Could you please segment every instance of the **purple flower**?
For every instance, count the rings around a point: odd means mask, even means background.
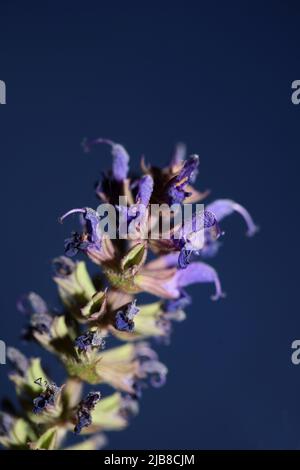
[[[190,220],[186,222],[173,239],[173,244],[180,252],[178,259],[178,267],[181,269],[185,269],[190,262],[193,254],[199,254],[205,242],[205,237],[215,241],[221,234],[216,218],[212,212],[207,210],[203,213],[195,213]]]
[[[89,152],[92,146],[96,144],[107,144],[111,147],[111,151],[113,159],[112,166],[112,174],[115,181],[121,182],[126,179],[128,174],[129,168],[129,162],[130,158],[125,148],[121,144],[115,143],[108,139],[99,138],[89,142],[85,140],[83,143],[83,147],[86,152]]]
[[[115,328],[119,331],[123,331],[130,332],[134,330],[134,319],[135,315],[139,312],[139,308],[136,307],[136,300],[132,301],[134,302],[129,303],[122,308],[123,309],[118,310],[115,316],[115,320],[114,324]]]
[[[164,385],[168,371],[165,365],[158,361],[158,357],[156,353],[147,342],[140,342],[135,345],[135,358],[138,364],[138,369],[135,376],[132,379],[131,387],[132,391],[131,394],[135,399],[139,399],[142,395],[143,388],[146,387],[148,382],[155,387],[159,387]]]
[[[189,305],[193,302],[190,296],[182,289],[180,291],[180,295],[178,298],[165,300],[162,307],[164,312],[174,312],[179,310],[183,310]]]
[[[78,411],[77,415],[77,419],[78,421],[74,428],[74,433],[79,435],[82,429],[82,428],[90,426],[92,422],[91,414],[90,412],[85,410],[86,409],[81,409],[83,410]]]
[[[129,168],[129,156],[127,152],[123,146],[119,144],[116,144],[112,143],[112,157],[113,155],[112,172],[113,176],[116,181],[121,182],[125,179],[126,179],[128,174]]]
[[[65,278],[72,274],[76,268],[76,264],[69,258],[65,256],[62,256],[55,258],[52,263],[53,270],[55,276],[61,278]]]
[[[29,367],[29,362],[27,358],[17,349],[12,347],[8,347],[7,350],[7,357],[9,361],[13,367],[15,372],[19,375],[23,377],[25,376],[27,371]]]
[[[74,429],[74,434],[79,434],[84,427],[88,427],[92,422],[91,412],[99,401],[101,397],[100,392],[90,392],[85,399],[82,400],[79,405],[76,414],[76,420],[77,422]]]
[[[255,224],[250,214],[244,207],[237,203],[231,200],[227,199],[221,199],[215,201],[211,203],[206,206],[208,210],[215,214],[216,218],[219,222],[224,218],[232,213],[237,212],[243,217],[247,225],[247,236],[253,236],[259,229]],[[205,240],[205,245],[200,254],[205,258],[212,257],[216,255],[221,245],[217,239],[208,234]]]
[[[33,411],[35,414],[39,414],[48,409],[48,407],[52,407],[55,406],[55,401],[57,396],[61,389],[62,388],[58,387],[53,383],[54,384],[47,385],[45,391],[41,393],[38,397],[36,397],[33,401],[34,406]]]
[[[100,218],[96,211],[90,208],[84,208],[80,209],[74,209],[69,211],[60,218],[60,221],[63,222],[65,218],[72,214],[77,213],[82,214],[84,226],[84,231],[81,235],[76,232],[72,232],[71,237],[65,240],[65,252],[67,256],[74,256],[80,251],[86,252],[91,250],[92,251],[100,251],[101,245],[100,222]]]
[[[253,236],[257,232],[259,228],[255,224],[250,214],[244,207],[237,203],[231,200],[227,199],[219,199],[207,205],[207,210],[211,211],[216,217],[219,222],[224,218],[234,212],[238,212],[244,219],[247,225],[247,236]]]
[[[169,253],[168,255],[162,256],[156,261],[154,261],[160,264],[157,264],[157,267],[161,269],[169,268],[173,268],[176,267],[178,260],[178,253]]]
[[[154,186],[153,178],[149,175],[143,175],[145,176],[141,177],[138,183],[138,193],[136,199],[136,203],[138,204],[142,204],[147,207],[149,204],[150,200],[153,190],[153,184]]]
[[[215,269],[209,265],[205,263],[201,262],[195,262],[188,265],[186,269],[177,271],[171,280],[167,281],[164,285],[164,287],[171,296],[176,299],[181,297],[183,288],[195,283],[214,283],[216,291],[212,297],[213,301],[225,296],[225,295],[222,291],[221,284],[217,273]]]
[[[257,229],[250,215],[245,208],[231,200],[218,200],[207,206],[207,210],[193,213],[187,221],[186,203],[195,203],[207,196],[191,187],[198,172],[199,158],[196,154],[186,159],[186,147],[182,144],[177,145],[168,166],[160,168],[141,162],[142,176],[129,177],[129,155],[123,146],[107,139],[100,138],[83,144],[86,152],[95,144],[106,144],[110,146],[112,157],[112,169],[103,173],[96,192],[104,204],[96,211],[88,207],[72,209],[61,217],[61,222],[74,213],[79,215],[80,227],[65,240],[65,255],[54,259],[53,268],[59,296],[62,302],[63,314],[55,318],[42,298],[32,292],[23,297],[17,307],[28,316],[29,334],[50,352],[57,355],[66,369],[66,384],[60,387],[46,381],[38,358],[28,360],[21,352],[9,347],[6,354],[16,370],[11,376],[20,399],[21,411],[18,415],[13,406],[5,408],[10,414],[0,412],[0,442],[10,448],[61,448],[63,435],[73,425],[75,434],[87,434],[123,428],[131,415],[136,414],[143,389],[150,385],[157,387],[164,385],[168,371],[148,342],[140,341],[151,336],[160,341],[168,341],[174,321],[182,321],[186,316],[184,311],[192,301],[186,290],[188,286],[197,283],[212,283],[215,289],[213,300],[224,296],[218,274],[214,268],[203,262],[193,262],[195,255],[206,255],[218,250],[220,231],[218,222],[233,212],[238,212],[245,219],[249,235],[253,235]],[[116,392],[98,405],[101,396],[99,390],[81,395],[86,385],[102,384],[113,387]],[[84,262],[75,263],[68,257],[83,253],[103,269],[89,275]],[[159,298],[138,308],[133,296],[142,292],[155,295]],[[104,350],[105,338],[110,334],[123,341],[122,345]],[[96,448],[97,436],[70,448]],[[155,215],[150,210],[149,203],[165,203]],[[172,229],[164,224],[171,205]],[[147,262],[148,249],[152,250],[154,258]],[[176,209],[185,215],[183,224]],[[112,231],[112,218],[119,228]],[[111,208],[118,210],[117,214],[109,212]],[[34,415],[30,412],[31,402]]]
[[[135,354],[138,359],[143,361],[146,360],[157,360],[158,356],[156,352],[152,348],[148,342],[140,342],[135,345]]]
[[[30,326],[32,330],[37,332],[41,334],[51,334],[51,327],[53,322],[53,318],[51,315],[47,314],[42,314],[36,313],[31,316],[30,321]]]
[[[129,237],[134,239],[143,238],[142,233],[144,229],[144,225],[147,220],[148,212],[147,210],[153,190],[153,178],[149,175],[145,175],[133,184],[133,187],[138,186],[137,194],[135,198],[135,203],[128,207],[124,205],[120,206],[117,206],[120,216],[120,231],[119,236],[125,229],[125,235],[129,234]]]
[[[105,341],[100,333],[96,330],[97,331],[89,331],[86,333],[76,338],[75,342],[75,346],[77,347],[79,351],[83,351],[85,352],[93,347],[95,347],[99,349],[103,349],[105,345]]]
[[[24,314],[29,315],[36,313],[40,313],[40,314],[44,313],[48,313],[49,310],[47,305],[45,301],[37,294],[33,292],[29,292],[29,293],[22,296],[17,303],[17,307],[20,312]]]
[[[186,191],[186,187],[192,182],[199,163],[199,157],[196,155],[192,155],[185,161],[178,175],[174,176],[167,184],[166,189],[167,198],[169,205],[176,204],[182,204],[187,197],[192,193]]]
[[[77,232],[72,232],[70,237],[66,238],[64,244],[65,254],[70,257],[73,257],[77,255],[79,251],[86,251],[89,245],[87,241]]]
[[[53,322],[53,318],[51,314],[49,314],[49,309],[47,305],[43,299],[37,294],[33,292],[31,292],[21,297],[17,304],[18,310],[30,317],[29,322],[29,327],[25,331],[24,338],[30,339],[34,331],[40,334],[44,334],[51,335],[51,327]]]
[[[157,388],[163,386],[166,382],[167,369],[165,365],[160,362],[156,360],[145,360],[140,366],[140,371],[144,376],[144,374],[147,376],[150,383],[153,387]]]

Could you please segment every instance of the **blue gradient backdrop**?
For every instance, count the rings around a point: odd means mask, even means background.
[[[21,293],[34,289],[55,305],[57,301],[55,288],[50,279],[50,259],[62,252],[63,240],[72,224],[61,227],[56,218],[70,207],[95,204],[93,184],[100,170],[109,166],[108,152],[98,149],[88,156],[82,153],[80,143],[83,137],[106,136],[123,143],[131,154],[133,166],[137,166],[142,153],[154,163],[166,163],[174,141],[187,142],[189,151],[200,153],[201,161],[198,189],[212,189],[212,198],[225,197],[233,198],[248,207],[262,231],[253,239],[246,239],[244,222],[236,215],[222,224],[226,234],[221,252],[212,262],[219,272],[227,298],[215,303],[210,301],[211,286],[195,286],[190,289],[194,302],[184,323],[176,326],[170,347],[159,346],[160,355],[169,367],[168,383],[163,389],[146,391],[140,413],[125,432],[110,433],[110,448],[133,449],[298,448],[300,443],[300,368],[291,364],[291,342],[300,336],[299,287],[299,139],[300,107],[291,104],[291,81],[300,79],[299,32],[300,14],[298,1],[205,2],[199,1],[173,2],[14,2],[2,0],[0,7],[0,78],[7,83],[7,105],[0,107],[0,137],[2,247],[1,256],[0,337],[8,343],[17,345],[22,318],[15,308],[15,301]],[[13,392],[7,378],[8,366],[0,366],[1,394]],[[49,369],[56,375],[62,373],[54,362],[48,362]],[[25,345],[23,350],[35,355],[39,348]]]

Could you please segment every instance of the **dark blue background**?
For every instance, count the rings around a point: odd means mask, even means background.
[[[215,303],[210,301],[211,286],[194,286],[190,290],[194,300],[186,321],[176,326],[170,347],[159,347],[161,357],[169,368],[168,383],[163,389],[146,391],[140,413],[125,432],[110,433],[110,448],[202,449],[229,448],[299,448],[300,369],[290,363],[291,341],[300,337],[299,294],[299,139],[300,107],[291,103],[291,81],[300,78],[299,45],[300,10],[298,1],[205,2],[199,1],[175,2],[14,2],[2,0],[0,7],[0,78],[7,83],[7,105],[0,108],[0,140],[2,231],[0,308],[1,312],[0,337],[9,344],[19,345],[18,336],[22,320],[14,304],[21,293],[34,289],[55,305],[56,293],[50,278],[50,259],[62,252],[63,240],[69,229],[58,224],[57,217],[73,206],[95,205],[93,184],[101,169],[109,165],[109,158],[99,149],[86,157],[79,146],[83,136],[106,136],[123,143],[131,154],[133,167],[143,152],[151,162],[165,163],[173,143],[179,140],[187,142],[189,151],[200,153],[201,163],[198,188],[211,188],[213,197],[231,197],[248,207],[262,230],[253,240],[244,237],[245,227],[237,215],[223,223],[226,234],[222,251],[212,262],[219,272],[228,298]],[[13,391],[7,380],[8,366],[0,366],[1,394]],[[36,345],[22,350],[38,353]]]

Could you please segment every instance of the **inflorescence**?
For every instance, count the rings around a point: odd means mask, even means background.
[[[151,204],[180,207],[201,202],[208,196],[208,191],[200,192],[193,187],[198,173],[199,159],[197,155],[186,156],[186,147],[182,144],[177,145],[168,164],[161,169],[141,161],[142,176],[131,175],[129,167],[129,155],[123,146],[106,139],[83,142],[84,151],[89,153],[96,144],[108,144],[112,157],[112,169],[102,175],[96,186],[98,209],[86,207],[68,210],[61,218],[61,222],[74,216],[79,217],[79,227],[65,239],[65,253],[53,260],[53,278],[56,283],[62,307],[60,312],[53,310],[38,294],[31,292],[21,298],[17,305],[25,320],[22,338],[36,342],[59,360],[66,369],[66,380],[58,387],[45,372],[39,358],[28,358],[15,348],[8,348],[8,358],[12,367],[9,377],[14,382],[19,400],[19,408],[15,408],[9,400],[0,415],[0,443],[9,449],[96,449],[105,444],[103,432],[124,429],[138,410],[143,390],[150,385],[160,387],[165,383],[168,371],[149,342],[152,337],[169,343],[173,324],[185,319],[185,310],[193,301],[186,288],[195,283],[212,283],[214,287],[213,299],[225,297],[217,271],[206,261],[218,252],[222,233],[220,226],[223,219],[234,212],[239,213],[246,221],[248,235],[252,235],[258,230],[247,210],[228,198],[208,203],[200,215],[202,224],[198,228],[199,214],[193,213],[189,219],[179,223],[174,220],[168,237],[161,236],[152,238],[149,227]],[[116,210],[116,217],[126,229],[127,239],[121,238],[119,228],[113,238],[103,228],[103,218],[99,213],[107,203]],[[91,391],[82,399],[84,384],[98,387],[107,383],[114,391],[105,397],[98,391]],[[77,258],[81,253],[98,266],[101,276],[92,277],[88,272],[85,261]],[[68,432],[85,435],[86,439],[70,447],[63,447]],[[140,296],[143,292],[155,296],[151,303],[143,303]],[[162,211],[154,221],[158,227],[167,214]],[[107,348],[111,335],[121,344]],[[120,205],[120,197],[127,202]]]

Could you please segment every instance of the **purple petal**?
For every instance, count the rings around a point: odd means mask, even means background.
[[[30,318],[30,327],[32,330],[37,332],[41,334],[45,334],[51,336],[51,329],[53,322],[53,318],[50,314],[46,313],[34,313]]]
[[[114,325],[117,330],[121,331],[125,331],[129,332],[134,330],[134,318],[139,311],[139,309],[136,305],[136,300],[134,300],[134,301],[127,304],[120,308],[116,313]]]
[[[216,235],[215,233],[216,239],[220,235],[220,231],[217,220],[215,214],[208,210],[202,211],[202,210],[193,214],[191,218],[185,221],[184,220],[184,225],[179,231],[174,234],[175,238],[180,239],[186,237],[193,232],[200,232],[198,231],[208,229],[215,228]]]
[[[24,376],[25,376],[27,371],[29,367],[29,362],[27,358],[17,349],[12,347],[8,347],[7,350],[7,357],[14,369],[19,375]]]
[[[86,398],[81,401],[78,406],[76,414],[76,424],[74,430],[75,434],[79,434],[81,432],[82,428],[87,427],[92,423],[92,419],[91,412],[99,401],[101,397],[101,392],[90,392],[86,397]]]
[[[142,204],[146,206],[147,207],[149,203],[153,190],[153,185],[154,183],[152,177],[149,175],[144,175],[139,181],[139,188],[136,200],[136,203]]]
[[[209,211],[201,211],[194,213],[190,219],[184,222],[184,226],[178,231],[174,233],[173,247],[181,251],[178,260],[178,267],[181,269],[185,269],[190,262],[193,253],[198,254],[203,248],[204,243],[208,240],[216,240],[220,234],[220,230],[215,215]]]
[[[197,169],[199,162],[199,157],[196,155],[192,155],[185,161],[183,166],[178,175],[174,176],[168,183],[166,187],[166,192],[168,197],[168,201],[170,205],[177,203],[181,204],[184,200],[184,199],[190,195],[190,193],[186,191],[186,186],[192,181]]]
[[[98,331],[89,331],[84,334],[80,336],[75,339],[75,345],[78,349],[80,351],[87,351],[93,347],[97,347],[99,349],[104,349],[105,343],[104,339]]]
[[[160,258],[163,260],[163,261],[166,268],[172,268],[177,266],[178,261],[179,253],[170,253]]]
[[[182,288],[196,283],[207,283],[211,282],[215,284],[216,294],[211,298],[215,300],[226,295],[223,293],[218,275],[214,268],[207,264],[202,262],[195,262],[190,264],[183,270],[178,270],[172,280],[167,282],[164,287],[176,298],[179,297],[181,292]]]
[[[128,304],[126,311],[126,316],[129,318],[127,319],[133,320],[133,319],[137,314],[140,310],[136,305],[136,298],[134,301]]]
[[[218,221],[220,221],[227,216],[234,212],[238,212],[244,219],[247,225],[247,235],[252,236],[258,231],[258,227],[255,224],[250,214],[244,207],[237,203],[231,200],[227,199],[220,199],[213,202],[207,206],[207,210],[208,210],[214,213]]]
[[[181,269],[185,269],[188,265],[190,262],[190,261],[193,251],[189,250],[186,250],[184,247],[180,252],[178,259],[178,267]]]
[[[186,145],[183,143],[180,142],[175,145],[175,146],[171,160],[171,167],[176,166],[183,162],[185,160],[186,156]]]
[[[191,179],[189,178],[193,178],[193,175],[197,168],[199,164],[199,156],[197,155],[191,155],[185,162],[182,169],[177,177],[179,181],[186,178],[189,180]]]
[[[73,273],[76,267],[76,264],[69,258],[65,256],[61,256],[54,259],[53,258],[52,265],[54,273],[55,276],[61,278],[66,278]]]
[[[114,142],[109,139],[102,138],[98,138],[91,141],[85,139],[82,145],[85,152],[90,152],[92,145],[102,144],[106,144],[111,146],[111,152],[113,157],[112,170],[113,176],[116,181],[121,182],[126,179],[129,169],[129,162],[130,158],[125,148],[120,144]]]
[[[99,229],[100,218],[96,211],[88,207],[86,208],[73,209],[64,214],[60,219],[60,221],[63,222],[65,218],[72,214],[78,213],[82,216],[85,227],[87,238],[84,237],[76,232],[72,233],[71,237],[65,240],[65,253],[69,256],[73,256],[77,254],[79,250],[86,251],[88,248],[93,249],[100,250],[101,246],[101,235]]]
[[[119,144],[114,144],[112,147],[113,164],[112,165],[112,172],[115,180],[120,182],[127,178],[128,173],[129,169],[129,156],[127,152],[123,146]]]
[[[150,380],[150,384],[154,387],[160,387],[164,385],[166,381],[167,369],[165,365],[160,362],[156,360],[145,360],[147,361],[141,363],[140,366],[140,371],[148,376]]]
[[[169,299],[163,302],[163,311],[167,313],[174,312],[179,311],[177,310],[182,310],[186,307],[192,303],[191,297],[182,289],[180,293],[180,297],[176,299]]]
[[[84,218],[86,224],[87,232],[89,235],[89,241],[92,243],[101,243],[101,237],[99,234],[99,230],[98,230],[100,219],[98,214],[93,209],[87,208],[85,213]]]
[[[34,404],[33,412],[36,414],[40,414],[50,406],[54,406],[56,398],[61,389],[62,388],[58,387],[53,383],[54,384],[48,384],[45,390],[46,391],[41,392],[41,394],[33,400],[33,406]]]
[[[45,301],[37,294],[33,292],[29,292],[29,293],[24,295],[18,300],[17,305],[18,310],[22,313],[27,315],[31,315],[36,313],[41,314],[47,314],[49,310],[47,305]]]
[[[135,344],[135,354],[137,358],[142,359],[157,360],[158,356],[155,350],[152,349],[151,345],[147,342],[140,342]]]
[[[151,270],[152,269],[158,269],[173,268],[177,266],[178,260],[179,252],[173,252],[166,255],[161,256],[155,260],[150,262],[147,266],[149,266]]]

